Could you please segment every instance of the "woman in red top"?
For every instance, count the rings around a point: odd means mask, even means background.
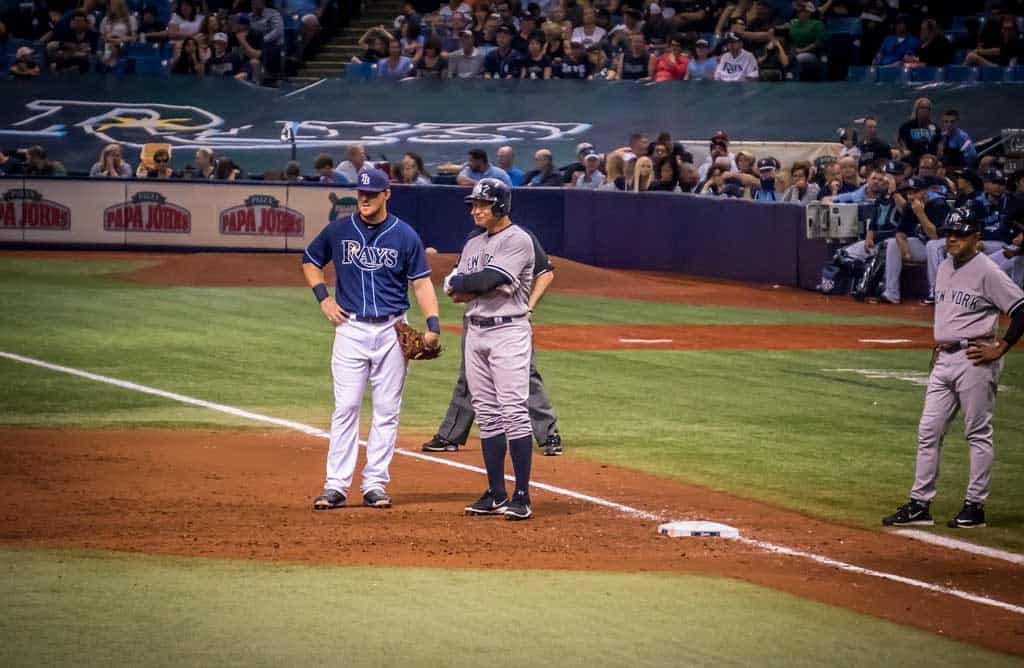
[[[669,45],[669,50],[658,56],[652,55],[650,59],[649,70],[655,81],[680,80],[686,80],[689,61],[689,57],[682,51],[682,37],[675,35],[670,38]]]

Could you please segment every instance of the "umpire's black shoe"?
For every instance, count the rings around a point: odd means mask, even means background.
[[[340,508],[345,505],[346,497],[341,493],[335,490],[330,489],[326,489],[323,494],[314,500],[313,510],[326,510]]]
[[[471,505],[465,507],[464,511],[466,515],[503,515],[509,505],[509,498],[505,495],[498,499],[489,488],[476,502]]]
[[[986,526],[984,510],[983,504],[978,503],[965,500],[962,508],[958,515],[947,523],[947,526],[951,528],[977,528]]]
[[[549,437],[543,445],[543,454],[546,456],[559,456],[563,454],[562,440],[559,434],[557,433]]]
[[[422,445],[422,450],[426,452],[458,452],[459,445],[449,441],[435,434],[430,441],[427,442]]]
[[[516,491],[504,512],[506,520],[526,520],[533,516],[529,495],[522,491]]]
[[[376,489],[366,492],[363,496],[363,505],[368,507],[385,509],[392,507],[392,500],[383,490]]]
[[[899,507],[894,514],[883,518],[882,523],[886,526],[930,526],[934,525],[934,521],[930,511],[930,504],[913,499]]]

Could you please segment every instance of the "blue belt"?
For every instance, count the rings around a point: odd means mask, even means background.
[[[356,321],[368,323],[381,323],[386,322],[399,316],[401,314],[396,314],[381,316],[370,316],[355,314],[349,314],[349,319]]]
[[[481,327],[490,327],[510,323],[517,319],[525,317],[525,314],[521,315],[490,317],[486,318],[471,316],[468,319],[471,325]]]

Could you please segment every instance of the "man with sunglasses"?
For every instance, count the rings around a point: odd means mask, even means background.
[[[935,348],[919,429],[915,480],[908,502],[882,520],[885,526],[933,525],[930,505],[935,496],[942,442],[949,424],[959,409],[963,410],[966,436],[970,450],[970,479],[961,512],[947,523],[950,528],[973,528],[985,526],[984,505],[989,494],[991,469],[994,460],[992,415],[1004,355],[1024,335],[1024,292],[979,247],[982,229],[974,208],[953,209],[944,222],[948,257],[940,265],[936,279],[934,328]],[[1012,320],[1002,339],[997,338],[1000,313],[1007,313]]]
[[[314,511],[338,508],[345,504],[357,462],[360,408],[367,378],[372,387],[373,413],[361,483],[363,505],[375,508],[390,508],[392,502],[386,491],[397,434],[401,399],[408,363],[399,343],[394,324],[404,320],[409,307],[408,286],[409,282],[427,322],[426,343],[430,347],[438,346],[440,329],[437,302],[421,240],[412,227],[386,210],[390,194],[388,177],[379,170],[365,165],[357,174],[357,212],[329,223],[304,251],[302,270],[327,320],[336,328],[331,362],[336,406],[332,414],[326,478],[323,494],[314,500]],[[335,296],[331,298],[324,280],[324,266],[333,261],[336,275]]]

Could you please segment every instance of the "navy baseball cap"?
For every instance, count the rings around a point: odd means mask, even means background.
[[[389,189],[389,180],[386,174],[382,171],[378,169],[370,167],[364,167],[359,170],[357,181],[357,190],[361,191],[378,193]]]
[[[1004,173],[998,169],[989,169],[982,175],[983,181],[1005,185],[1007,182]]]
[[[759,171],[763,171],[777,168],[777,162],[774,158],[770,157],[766,157],[758,160],[757,163],[757,168]]]
[[[888,174],[895,175],[899,175],[904,173],[906,166],[902,161],[889,160],[885,165],[884,171]]]
[[[901,192],[923,190],[928,187],[928,183],[922,177],[911,177],[904,182],[904,184],[897,191]]]
[[[975,191],[979,191],[983,189],[983,183],[980,177],[973,170],[967,169],[959,169],[953,172],[957,178],[961,178],[969,182]]]

